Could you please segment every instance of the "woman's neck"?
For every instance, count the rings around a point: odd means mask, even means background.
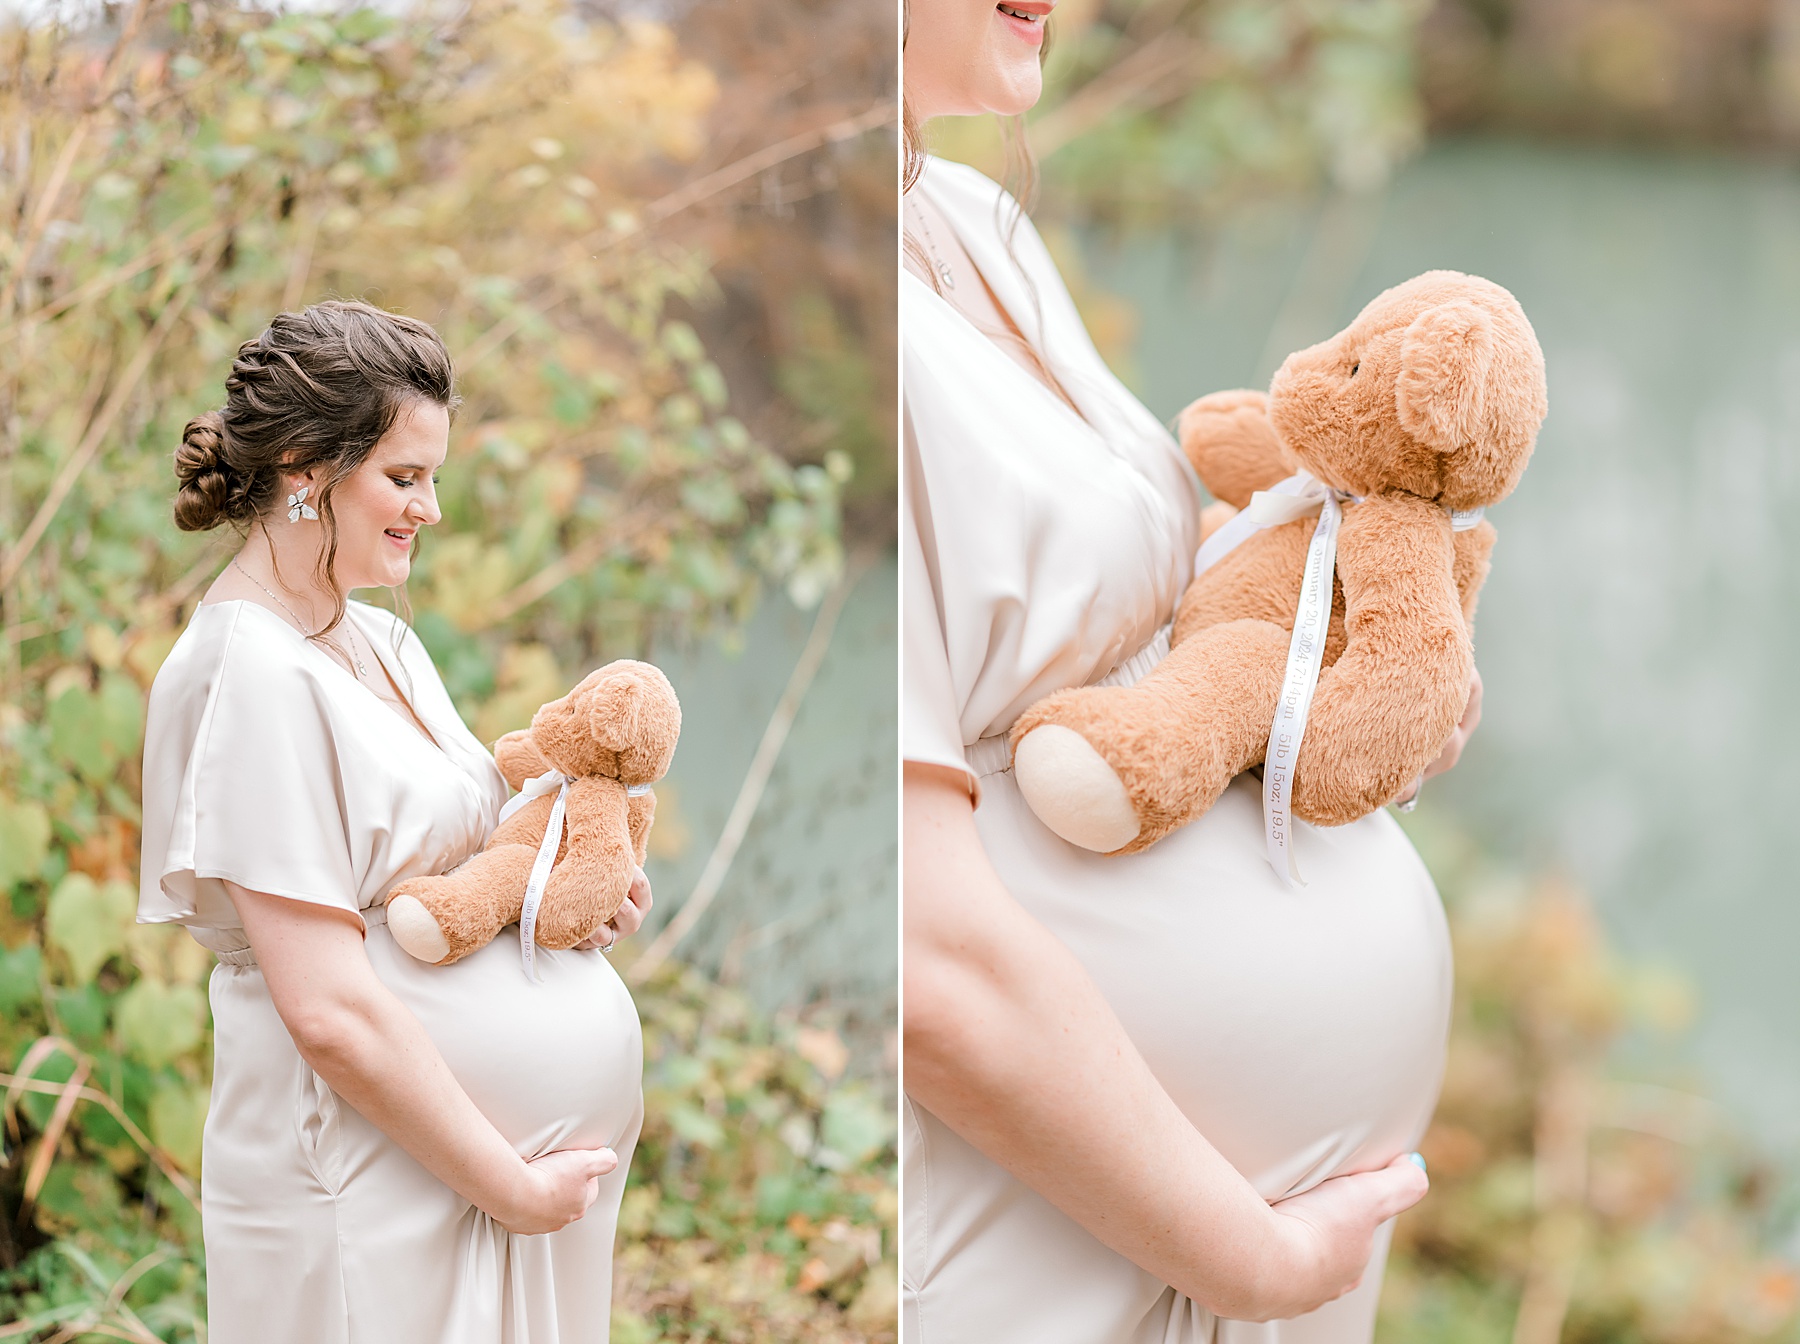
[[[298,528],[282,528],[279,538],[261,523],[254,527],[233,562],[243,575],[273,597],[309,635],[325,628],[339,611],[341,596],[320,581],[319,566],[323,538],[306,538],[290,535]],[[317,523],[307,530],[318,532]]]

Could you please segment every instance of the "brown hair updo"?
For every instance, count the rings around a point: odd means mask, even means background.
[[[240,345],[226,380],[226,405],[189,420],[173,461],[180,484],[174,502],[174,522],[185,531],[203,531],[228,523],[243,532],[279,505],[282,473],[313,472],[315,487],[307,502],[318,510],[325,534],[318,577],[332,590],[337,534],[330,501],[335,487],[361,465],[411,402],[424,399],[454,413],[457,403],[452,362],[442,341],[428,324],[359,302],[325,301],[295,313],[279,313],[259,336]]]

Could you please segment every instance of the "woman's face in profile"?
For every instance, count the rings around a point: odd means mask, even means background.
[[[1019,0],[1002,4],[989,0],[911,0],[904,58],[906,95],[915,116],[922,121],[939,115],[1021,115],[1036,103],[1042,91],[1041,54],[1046,22],[1056,0]]]
[[[434,478],[447,453],[449,415],[445,408],[421,398],[410,403],[360,466],[333,491],[332,506],[338,533],[334,575],[344,592],[363,587],[394,587],[407,581],[413,542],[419,529],[436,523],[441,516],[436,500]]]

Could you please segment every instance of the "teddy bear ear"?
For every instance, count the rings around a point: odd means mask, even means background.
[[[1451,453],[1474,439],[1483,409],[1485,386],[1494,351],[1493,321],[1488,314],[1474,303],[1458,300],[1434,306],[1415,319],[1404,333],[1396,395],[1400,425],[1409,433],[1438,452]]]
[[[617,752],[625,751],[637,741],[640,735],[638,719],[643,697],[637,679],[628,673],[616,673],[605,678],[592,688],[589,712],[590,730],[595,741],[605,749]]]

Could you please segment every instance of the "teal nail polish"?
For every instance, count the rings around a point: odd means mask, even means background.
[[[1423,1172],[1427,1172],[1427,1163],[1421,1152],[1414,1151],[1407,1154],[1408,1159],[1412,1162]]]

